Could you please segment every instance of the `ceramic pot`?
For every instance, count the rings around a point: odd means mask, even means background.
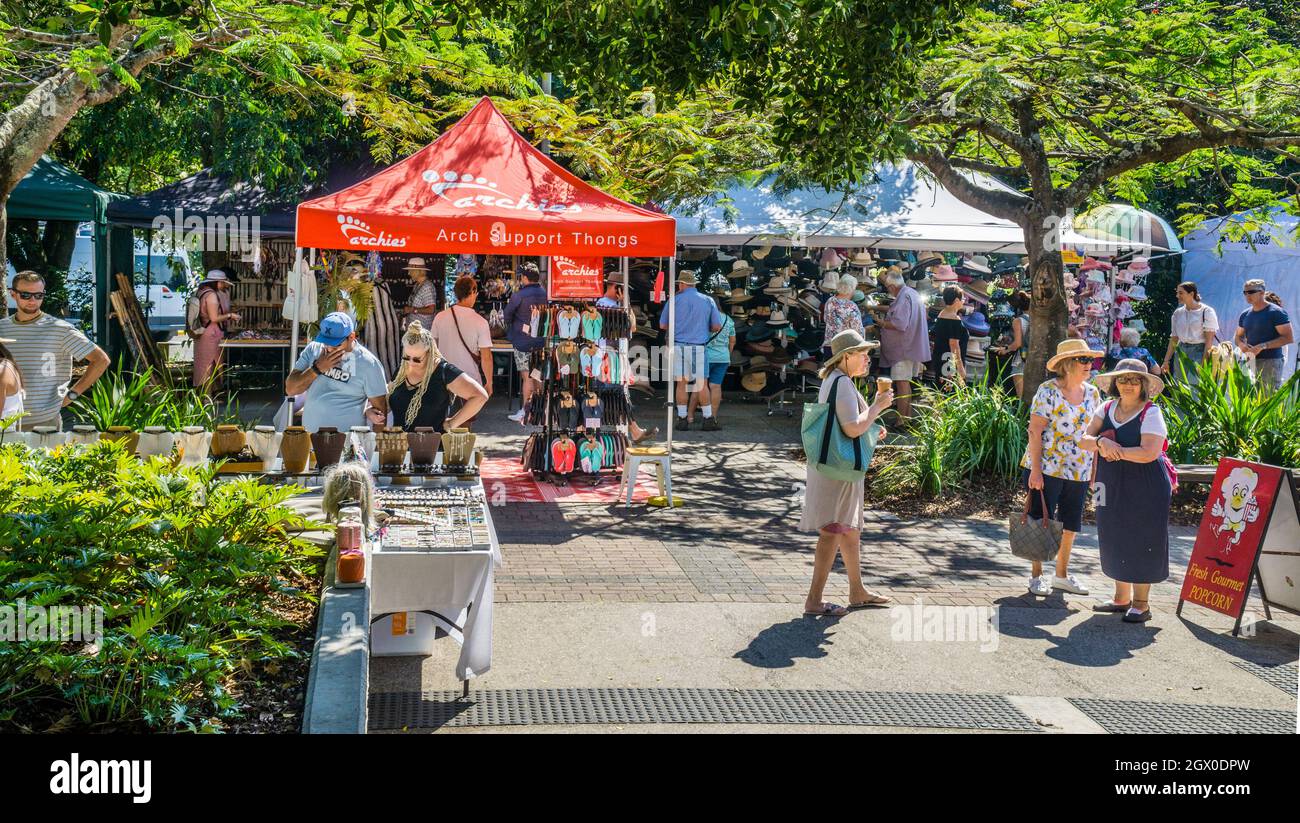
[[[57,426],[35,426],[27,435],[27,442],[31,447],[52,450],[68,442],[69,434],[61,431]]]
[[[380,457],[380,466],[382,470],[393,472],[400,470],[405,461],[407,449],[407,437],[405,432],[399,428],[391,427],[376,436],[377,446]]]
[[[286,428],[280,441],[280,452],[283,462],[283,472],[297,474],[305,472],[312,446],[311,440],[306,430],[300,426],[291,426]]]
[[[407,433],[407,440],[410,452],[412,469],[431,467],[434,463],[441,437],[442,436],[431,427],[417,427],[414,431]]]
[[[129,453],[134,454],[139,441],[139,434],[126,426],[111,426],[108,430],[100,434],[100,439],[107,441],[117,441],[121,442],[125,450]]]
[[[137,447],[137,454],[142,458],[162,455],[167,456],[172,453],[175,443],[175,436],[163,426],[147,426],[140,435]]]
[[[365,572],[365,562],[364,553],[360,548],[355,549],[339,550],[336,568],[336,579],[338,583],[351,584],[359,583],[364,580]]]
[[[99,433],[93,425],[79,424],[73,426],[73,431],[69,434],[67,442],[82,445],[89,445],[96,442],[100,439]]]
[[[190,426],[183,429],[175,438],[175,443],[180,455],[180,465],[193,467],[204,464],[208,457],[212,437],[212,433],[199,426]]]
[[[246,432],[246,443],[256,455],[258,460],[262,462],[265,469],[269,469],[279,451],[282,434],[276,431],[273,426],[259,425]]]
[[[212,439],[211,448],[212,459],[234,458],[244,447],[246,443],[245,434],[237,425],[231,424],[217,425]]]
[[[316,457],[316,466],[318,470],[323,470],[338,463],[341,457],[347,438],[346,434],[338,431],[337,427],[322,427],[310,436],[312,447]]]
[[[443,461],[445,466],[454,466],[463,467],[469,463],[477,437],[467,428],[450,429],[442,438]]]

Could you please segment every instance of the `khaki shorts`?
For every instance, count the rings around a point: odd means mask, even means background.
[[[910,381],[919,379],[925,371],[925,364],[918,361],[901,361],[894,364],[890,367],[890,378],[895,381]]]

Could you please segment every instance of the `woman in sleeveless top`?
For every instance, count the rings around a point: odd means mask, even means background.
[[[1109,602],[1093,607],[1097,612],[1124,613],[1124,622],[1143,622],[1150,620],[1149,595],[1151,585],[1168,579],[1169,515],[1173,483],[1162,458],[1167,431],[1160,408],[1150,401],[1165,387],[1139,359],[1120,360],[1114,371],[1098,376],[1095,382],[1111,399],[1101,404],[1087,430],[1081,447],[1099,455],[1095,480],[1096,519],[1102,572],[1115,581],[1115,594]]]
[[[21,375],[12,354],[5,346],[16,341],[8,338],[0,338],[0,421],[22,414],[24,410],[24,396]]]

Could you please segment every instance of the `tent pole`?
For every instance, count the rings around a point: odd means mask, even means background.
[[[667,449],[671,455],[672,449],[676,399],[675,397],[676,383],[674,376],[675,333],[676,329],[675,314],[676,274],[676,258],[674,253],[669,260],[669,271],[667,284],[669,311],[668,315],[669,325],[667,363],[668,370],[667,437]],[[670,509],[672,501],[667,501]]]
[[[298,278],[294,294],[294,300],[291,312],[292,317],[291,338],[291,351],[290,364],[296,362],[298,352],[299,332],[299,325],[300,319],[304,256],[302,247],[296,247],[294,266],[292,276]]]

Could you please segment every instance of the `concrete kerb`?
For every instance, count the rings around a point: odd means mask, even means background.
[[[355,588],[336,588],[333,583],[337,549],[332,549],[328,558],[308,681],[302,731],[306,734],[363,734],[367,733],[370,655],[369,648],[369,585]]]

